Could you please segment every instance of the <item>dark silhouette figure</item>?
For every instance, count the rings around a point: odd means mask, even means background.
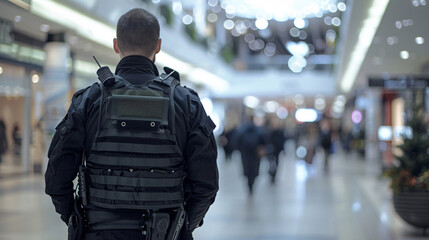
[[[268,152],[269,158],[268,156],[269,164],[269,174],[271,177],[271,181],[274,185],[279,161],[279,156],[281,152],[284,148],[284,144],[286,140],[285,134],[280,121],[279,119],[275,119],[271,122],[269,132],[269,140],[270,146]]]
[[[328,171],[329,165],[329,157],[331,153],[332,141],[332,132],[329,120],[327,119],[322,119],[320,123],[320,127],[319,138],[320,146],[323,148],[325,160],[324,163],[324,169]]]
[[[21,150],[21,138],[20,131],[18,123],[15,123],[13,127],[12,134],[12,138],[14,143],[13,150],[14,154],[19,155]]]
[[[6,134],[6,127],[4,122],[2,121],[4,120],[0,120],[0,165],[2,162],[2,156],[6,151],[8,148],[8,144]]]
[[[253,186],[256,178],[259,174],[260,160],[265,150],[265,146],[267,142],[265,134],[264,129],[255,125],[254,121],[250,121],[244,124],[238,129],[237,138],[237,145],[238,149],[241,153],[243,169],[244,176],[248,178],[248,183],[249,195],[252,195],[253,191]]]
[[[225,153],[225,161],[230,161],[231,159],[231,155],[234,150],[236,150],[236,139],[235,141],[236,136],[237,128],[235,127],[224,131],[219,138],[219,143],[222,147]]]

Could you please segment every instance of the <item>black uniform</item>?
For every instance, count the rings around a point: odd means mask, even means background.
[[[216,163],[217,151],[215,140],[210,126],[206,124],[209,120],[197,95],[194,91],[185,87],[177,86],[174,93],[176,132],[178,146],[182,151],[185,162],[186,177],[185,182],[185,195],[186,203],[185,208],[188,218],[186,229],[186,236],[202,223],[202,220],[209,207],[214,201],[218,187],[218,172]],[[46,186],[46,193],[51,196],[57,212],[61,215],[61,219],[66,223],[73,210],[73,180],[76,178],[83,154],[88,158],[96,135],[99,113],[101,90],[97,83],[78,92],[73,96],[72,103],[63,121],[58,127],[48,152],[49,162],[45,176]],[[118,64],[115,74],[134,84],[143,84],[159,75],[156,67],[151,60],[142,56],[129,56],[122,59]],[[142,239],[142,231],[130,230],[104,230],[92,232],[86,235],[86,239]],[[121,210],[119,215],[124,218],[135,218],[139,216],[135,210]],[[89,205],[89,211],[98,207]]]

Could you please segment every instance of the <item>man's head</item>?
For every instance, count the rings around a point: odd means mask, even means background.
[[[139,8],[135,8],[122,15],[118,21],[117,26],[117,34],[114,40],[114,49],[116,53],[120,54],[121,58],[131,55],[142,55],[154,60],[154,55],[160,51],[161,41],[159,37],[160,29],[159,23],[155,16],[143,9]]]

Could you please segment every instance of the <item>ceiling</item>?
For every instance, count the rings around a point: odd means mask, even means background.
[[[416,75],[429,74],[426,66],[426,73],[423,68],[429,63],[429,32],[426,25],[429,20],[429,7],[425,0],[390,0],[372,41],[370,45],[354,82],[353,87],[349,94],[353,94],[357,91],[361,92],[368,87],[368,77],[383,77],[403,75]],[[362,17],[369,14],[368,10],[371,6],[371,1],[363,0],[354,0],[351,14],[348,20],[348,30],[341,47],[340,59],[336,73],[338,89],[341,91],[341,82],[344,75],[345,65],[350,62],[352,53],[355,49],[356,43],[360,36],[360,30],[363,24]],[[409,51],[409,59],[401,59],[401,51]],[[421,44],[416,44],[415,37],[423,37],[425,43]],[[399,20],[401,28],[395,27]]]
[[[340,37],[335,50],[335,54],[328,61],[335,63],[334,67],[321,72],[312,69],[296,74],[284,68],[286,62],[290,53],[286,51],[271,58],[257,58],[257,54],[249,51],[245,60],[247,66],[263,69],[262,71],[235,71],[237,67],[224,62],[218,55],[197,46],[183,34],[183,27],[167,27],[165,22],[161,20],[162,27],[163,49],[171,55],[192,65],[198,66],[214,73],[220,77],[227,80],[229,84],[228,90],[221,93],[212,93],[213,96],[224,97],[255,95],[279,97],[292,96],[298,93],[307,96],[319,95],[332,97],[342,92],[339,86],[347,64],[350,60],[355,45],[366,16],[373,1],[369,0],[346,1],[347,9],[342,19],[343,23],[338,31]],[[391,0],[383,17],[354,84],[354,89],[366,86],[368,76],[388,73],[392,74],[421,74],[429,61],[429,32],[426,25],[429,19],[429,10],[425,0]],[[4,0],[0,0],[0,8],[1,18],[13,21],[14,29],[41,41],[46,40],[46,33],[40,30],[40,24],[47,24],[51,27],[51,31],[66,31],[71,49],[74,53],[76,58],[91,61],[93,55],[102,60],[104,64],[115,65],[119,58],[107,44],[102,45],[84,37],[74,29],[70,29],[54,22],[35,15]],[[156,6],[149,1],[127,0],[118,5],[116,0],[69,0],[60,2],[71,8],[113,27],[120,15],[128,9],[137,6],[155,10]],[[399,29],[395,25],[396,21],[406,20],[407,24],[411,18],[413,25]],[[422,36],[425,40],[424,44],[419,45],[414,42],[416,36]],[[399,53],[404,50],[409,51],[409,59],[401,59]],[[14,21],[16,15],[23,17],[19,23]],[[283,67],[275,68],[260,67],[270,65]],[[283,28],[278,26],[274,33]]]
[[[429,18],[429,4],[424,0],[391,0],[369,50],[363,65],[361,73],[358,77],[356,88],[361,88],[366,86],[368,77],[373,76],[378,77],[383,76],[414,75],[429,75],[429,30],[428,26]],[[401,58],[401,51],[407,51],[410,56],[406,59]],[[416,38],[421,36],[424,40],[423,44],[416,44]]]

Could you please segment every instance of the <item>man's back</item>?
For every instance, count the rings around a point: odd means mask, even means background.
[[[128,174],[128,177],[138,172],[130,168],[125,171],[116,169],[102,162],[116,161],[114,156],[97,157],[94,162],[97,151],[93,144],[96,140],[96,135],[99,123],[101,90],[97,83],[88,88],[75,94],[68,115],[60,126],[66,126],[64,132],[58,132],[59,137],[53,139],[59,142],[53,142],[49,153],[50,161],[46,175],[46,192],[52,196],[58,212],[62,214],[62,218],[65,222],[71,212],[72,196],[70,192],[58,190],[59,185],[69,183],[76,174],[79,163],[79,151],[83,152],[91,169],[92,173],[97,172],[93,179],[105,176]],[[212,122],[206,115],[197,95],[191,90],[178,86],[174,92],[174,123],[176,131],[175,137],[183,162],[181,166],[185,171],[174,173],[180,178],[186,176],[183,188],[185,195],[180,197],[187,199],[186,208],[189,222],[187,227],[191,231],[200,224],[205,213],[214,199],[217,189],[216,145],[212,133]],[[101,222],[106,220],[95,219],[99,211],[112,213],[115,219],[139,221],[144,211],[144,200],[139,205],[136,201],[125,199],[128,205],[118,204],[103,204],[103,200],[97,204],[97,198],[108,198],[106,194],[116,196],[123,193],[124,188],[116,186],[111,189],[97,190],[96,194],[92,188],[93,199],[90,193],[87,215],[91,217],[90,221]],[[132,84],[141,85],[156,78],[158,74],[156,68],[150,60],[141,56],[130,56],[122,59],[117,67],[116,74]],[[86,235],[87,239],[100,239],[104,236],[111,236],[107,239],[141,239],[142,235],[141,231],[135,230],[98,230],[101,228],[95,228]],[[137,192],[143,194],[148,192],[144,184],[138,186]],[[108,155],[109,149],[99,149],[99,155]],[[111,210],[116,207],[120,209],[137,209],[132,211],[122,210]],[[157,193],[153,192],[146,197],[152,198]],[[69,162],[64,159],[65,155],[71,158]],[[117,143],[107,147],[113,147],[121,145]],[[121,161],[115,167],[121,169]],[[141,150],[142,154],[147,150],[152,151],[152,149]],[[59,177],[59,172],[67,178]],[[162,190],[157,190],[168,192],[172,189]],[[101,188],[109,187],[101,184]],[[206,171],[203,177],[201,171]],[[118,176],[112,181],[118,181]],[[68,191],[72,190],[69,186]]]

